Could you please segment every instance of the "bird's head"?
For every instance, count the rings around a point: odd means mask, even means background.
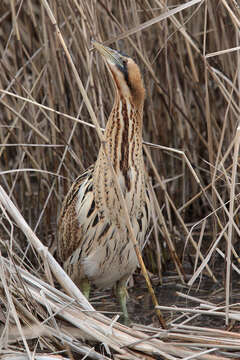
[[[106,61],[112,75],[115,85],[120,97],[129,98],[135,105],[139,106],[144,102],[145,91],[143,83],[141,74],[138,66],[133,59],[98,42],[93,39],[92,43],[95,48],[99,51]]]

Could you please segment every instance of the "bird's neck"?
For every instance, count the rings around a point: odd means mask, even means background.
[[[129,214],[132,216],[139,211],[139,207],[143,198],[144,188],[144,166],[142,150],[142,114],[143,106],[137,107],[125,98],[117,97],[107,124],[105,132],[105,147],[107,154],[111,161],[121,187],[124,198],[125,197]],[[101,214],[104,214],[117,224],[119,224],[119,215],[122,210],[119,201],[111,170],[102,145],[95,166],[93,179],[94,189],[94,196],[96,204]]]
[[[126,173],[130,167],[137,166],[139,158],[142,158],[142,123],[143,103],[137,106],[128,99],[117,96],[105,130],[105,136],[108,154],[111,160],[115,171],[118,172]]]

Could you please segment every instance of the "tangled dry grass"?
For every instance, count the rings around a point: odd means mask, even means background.
[[[240,111],[239,74],[240,65],[239,50],[240,4],[238,0],[187,1],[177,4],[173,1],[152,0],[148,1],[128,0],[113,1],[1,0],[0,5],[0,192],[0,274],[0,354],[3,359],[47,358],[112,358],[137,359],[141,358],[186,359],[223,359],[240,357],[239,333],[230,327],[240,320],[239,297],[232,298],[239,275],[239,192],[238,173],[240,130],[238,123]],[[62,201],[73,179],[96,159],[100,143],[93,121],[96,114],[100,128],[104,128],[113,102],[113,88],[105,67],[99,56],[90,50],[92,37],[108,44],[135,58],[142,70],[147,93],[144,111],[144,131],[146,167],[152,181],[153,211],[154,217],[151,241],[147,244],[144,259],[149,270],[162,278],[162,261],[174,263],[177,281],[192,286],[203,276],[209,277],[212,283],[224,283],[224,302],[220,304],[181,294],[198,305],[190,307],[162,307],[163,314],[171,312],[171,318],[166,318],[168,330],[138,324],[132,329],[122,326],[114,316],[110,319],[95,311],[61,270],[54,258],[56,243],[56,221]],[[210,317],[222,317],[229,327],[222,328],[192,325],[192,319],[206,314]],[[57,283],[61,284],[62,291],[56,289]],[[186,258],[191,260],[186,269]]]

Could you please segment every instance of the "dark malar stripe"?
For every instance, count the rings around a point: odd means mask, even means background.
[[[120,120],[119,109],[118,109],[116,122],[115,127],[116,125],[116,132],[114,140],[114,159],[113,164],[115,172],[117,170],[118,156],[118,147],[120,136],[120,126],[121,128]],[[118,105],[119,107],[119,104]]]
[[[128,118],[127,105],[124,99],[122,99],[122,115],[124,127],[122,132],[121,147],[121,158],[119,166],[125,180],[125,185],[128,191],[130,191],[130,185],[131,185],[129,176],[128,171],[128,170],[130,166],[129,161],[129,123],[130,119]]]
[[[136,130],[135,131],[136,124],[136,120],[134,116],[133,110],[131,108],[131,112],[130,116],[132,123],[132,130],[130,140],[131,143],[133,140],[134,135]]]

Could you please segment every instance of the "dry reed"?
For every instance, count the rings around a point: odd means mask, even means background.
[[[0,181],[1,188],[0,213],[0,300],[0,358],[23,359],[38,357],[66,359],[75,356],[97,359],[123,358],[130,359],[162,357],[168,359],[223,359],[240,357],[239,334],[205,325],[203,316],[225,319],[227,326],[240,319],[239,298],[233,299],[239,275],[239,183],[238,179],[240,94],[239,73],[240,65],[239,48],[240,5],[238,1],[186,1],[176,6],[176,2],[124,0],[115,2],[71,0],[66,2],[57,0],[27,1],[1,0],[0,5]],[[146,166],[154,209],[154,241],[149,240],[143,255],[149,272],[155,270],[164,283],[163,265],[168,268],[172,259],[177,275],[174,281],[192,286],[203,276],[208,277],[211,284],[224,282],[221,301],[213,302],[181,293],[177,294],[190,303],[199,302],[198,306],[160,307],[166,317],[168,330],[137,324],[134,329],[129,329],[95,311],[61,270],[55,261],[57,216],[63,199],[73,179],[96,159],[102,135],[113,101],[113,88],[105,67],[98,54],[91,51],[91,37],[101,41],[135,58],[142,70],[146,87],[143,136],[145,141]],[[68,295],[55,288],[56,278]],[[201,326],[192,325],[197,318]]]

